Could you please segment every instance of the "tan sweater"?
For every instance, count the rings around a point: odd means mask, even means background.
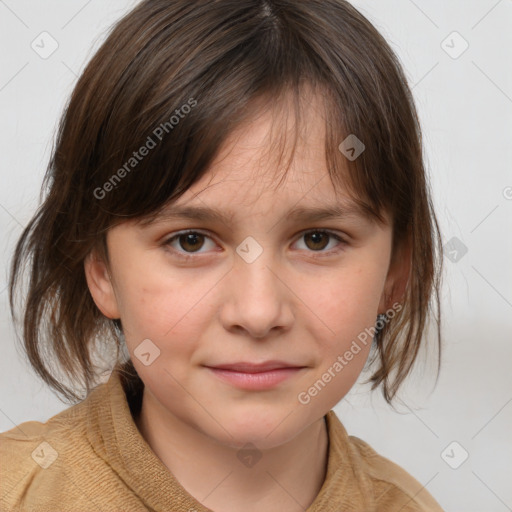
[[[118,373],[114,371],[107,382],[96,387],[84,401],[61,412],[44,423],[32,421],[26,422],[0,435],[0,511],[69,512],[147,511],[186,512],[211,512],[185,490],[151,449],[137,429],[130,408],[140,395],[133,400],[126,391]],[[334,412],[330,411],[326,416],[329,439],[328,463],[326,477],[318,495],[307,512],[390,512],[443,511],[422,485],[405,471],[389,460],[377,454],[368,444],[356,437],[349,436]]]

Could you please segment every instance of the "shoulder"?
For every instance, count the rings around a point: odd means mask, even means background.
[[[22,510],[43,511],[72,509],[76,510],[91,510],[90,491],[100,490],[101,482],[95,482],[98,476],[105,477],[108,469],[91,436],[89,425],[91,408],[87,399],[51,417],[47,422],[28,421],[0,434],[0,511]]]
[[[351,454],[360,470],[364,473],[369,480],[374,491],[375,502],[380,511],[395,510],[398,505],[402,512],[442,512],[442,508],[422,484],[400,466],[378,453],[366,442],[355,436],[348,436]]]
[[[24,422],[9,430],[0,434],[0,484],[1,488],[0,497],[1,510],[17,510],[21,508],[28,508],[27,498],[30,502],[30,494],[47,489],[56,490],[59,481],[62,485],[62,455],[69,453],[72,445],[79,446],[81,433],[80,420],[72,417],[75,410],[71,408],[56,415],[45,423],[34,421]],[[41,496],[42,503],[45,497]]]

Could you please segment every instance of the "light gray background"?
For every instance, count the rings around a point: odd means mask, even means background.
[[[424,131],[426,157],[445,244],[456,236],[469,250],[456,263],[447,258],[443,294],[444,320],[444,359],[440,380],[434,388],[433,365],[419,368],[401,394],[404,404],[398,403],[399,414],[388,407],[377,392],[370,396],[367,386],[356,385],[335,410],[349,432],[365,440],[381,454],[392,459],[416,477],[434,495],[446,511],[512,511],[512,447],[511,438],[512,402],[512,240],[512,0],[417,0],[353,1],[387,38],[403,62],[416,99]],[[80,72],[99,46],[108,27],[138,2],[123,0],[45,0],[0,0],[0,142],[1,146],[0,229],[2,247],[0,251],[0,330],[2,353],[0,360],[0,432],[29,419],[43,421],[67,407],[38,381],[16,349],[7,303],[7,271],[15,241],[36,209],[56,123]],[[45,61],[30,46],[43,31],[49,32],[60,47]],[[469,49],[455,59],[464,42],[452,34],[456,30],[469,44]],[[457,470],[450,467],[460,461],[465,449],[470,456]],[[458,445],[443,451],[455,440]]]

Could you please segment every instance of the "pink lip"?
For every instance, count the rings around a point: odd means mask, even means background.
[[[273,360],[260,363],[240,362],[221,364],[217,364],[208,366],[208,367],[222,370],[227,370],[246,373],[257,373],[286,368],[300,368],[302,366],[276,360]]]
[[[300,366],[295,366],[288,363],[277,361],[270,361],[258,364],[241,362],[237,363],[209,366],[206,367],[219,378],[224,381],[243,389],[252,390],[259,390],[268,389],[274,387],[285,380],[296,374],[306,367]]]

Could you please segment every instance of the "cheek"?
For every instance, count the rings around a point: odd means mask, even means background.
[[[298,293],[302,297],[307,297],[306,303],[316,318],[315,324],[322,330],[323,335],[319,339],[342,341],[346,342],[355,337],[364,329],[375,325],[378,307],[384,283],[384,274],[377,264],[347,266],[320,279],[311,277],[302,279]]]
[[[120,309],[126,343],[131,355],[143,340],[149,339],[160,349],[160,361],[165,360],[169,354],[173,354],[174,364],[182,358],[189,357],[194,348],[193,340],[200,340],[208,319],[204,312],[209,311],[208,304],[209,297],[208,292],[217,281],[211,278],[198,279],[185,271],[171,273],[167,270],[154,268],[152,272],[144,271],[134,272],[124,278],[118,294],[122,305]]]
[[[297,396],[301,404],[311,404],[315,412],[331,409],[347,394],[359,377],[368,357],[371,348],[383,279],[378,269],[367,266],[338,271],[328,279],[317,281],[317,285],[323,282],[324,286],[311,286],[311,282],[303,282],[302,296],[308,297],[307,304],[313,305],[305,324],[317,346],[318,366],[314,376],[310,376],[301,388],[302,395]]]

